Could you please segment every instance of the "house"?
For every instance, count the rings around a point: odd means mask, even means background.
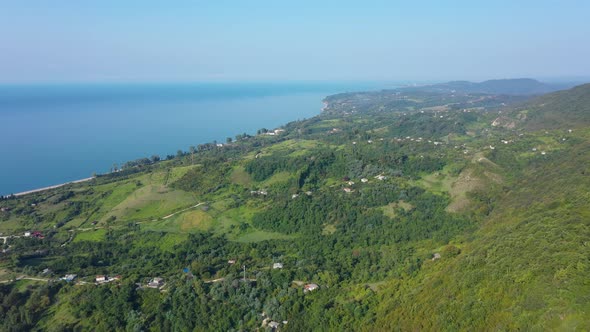
[[[236,260],[232,259],[230,260],[228,260],[228,264],[232,265],[236,263]]]
[[[311,284],[306,284],[304,287],[304,291],[305,293],[313,291],[319,288],[319,286],[318,285],[314,283],[309,283]]]
[[[164,283],[163,279],[159,277],[154,277],[156,278],[151,279],[147,286],[151,288],[157,288],[161,287]]]
[[[354,191],[350,188],[343,188],[343,189],[346,193],[350,193]]]
[[[42,272],[43,275],[51,273],[51,270],[49,268],[45,268]]]
[[[310,191],[306,191],[305,194],[309,196],[313,195],[312,194],[312,192]]]
[[[437,260],[441,258],[441,257],[440,253],[435,253],[433,256],[432,260],[435,261],[433,260]]]
[[[374,142],[371,140],[366,141],[370,144]]]
[[[39,239],[43,239],[44,237],[44,236],[41,232],[37,231],[36,231],[32,233],[31,236]]]
[[[25,233],[24,231],[24,236],[26,237],[30,237],[31,236],[31,232],[30,231],[26,231]]]
[[[76,274],[67,274],[63,277],[59,279],[69,282],[73,281],[77,276]]]
[[[274,321],[272,321],[268,323],[268,325],[272,330],[273,328],[273,330],[278,328],[279,327],[279,323]]]
[[[296,194],[293,194],[292,197],[292,199],[294,199],[298,197],[300,195]]]
[[[382,181],[386,179],[387,179],[387,177],[382,175],[378,175],[374,177],[376,178],[375,179],[381,180]]]
[[[348,181],[348,183],[347,181],[348,185],[352,186],[352,185],[356,184],[352,181]]]
[[[368,179],[364,178],[362,178],[361,181],[363,183],[367,183],[368,181]]]
[[[96,282],[99,283],[103,283],[108,282],[108,277],[104,275],[97,275],[95,279]]]
[[[274,263],[273,265],[273,269],[281,269],[283,268],[283,264],[281,263]]]

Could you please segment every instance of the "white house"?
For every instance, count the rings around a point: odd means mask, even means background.
[[[273,269],[281,269],[283,268],[283,264],[281,263],[274,263],[273,265]]]
[[[149,282],[147,286],[151,288],[158,288],[162,286],[164,282],[162,278],[158,277],[154,278]]]

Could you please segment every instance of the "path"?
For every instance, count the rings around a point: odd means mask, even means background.
[[[24,280],[28,280],[39,281],[48,282],[51,280],[49,279],[36,278],[32,277],[21,276],[14,279],[0,280],[0,283],[10,283],[15,281]]]
[[[186,211],[197,207],[205,203],[203,202],[202,202],[190,207],[176,212],[166,216],[161,219],[167,219],[175,215]]]

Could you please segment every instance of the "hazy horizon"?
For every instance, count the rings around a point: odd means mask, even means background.
[[[318,81],[384,81],[437,82],[453,80],[480,81],[505,78],[533,78],[543,81],[586,81],[590,76],[590,44],[584,42],[590,32],[586,19],[590,3],[578,1],[497,1],[484,3],[468,1],[398,3],[387,1],[374,1],[369,4],[340,1],[281,3],[266,1],[254,1],[246,3],[179,1],[173,6],[150,1],[127,3],[109,0],[98,3],[75,3],[59,0],[48,3],[5,3],[0,6],[0,36],[5,47],[0,56],[0,83],[112,83]]]

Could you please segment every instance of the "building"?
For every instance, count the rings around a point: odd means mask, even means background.
[[[236,260],[232,259],[230,260],[228,260],[228,264],[232,265],[236,263]]]
[[[95,280],[97,283],[101,283],[108,282],[108,280],[107,276],[103,275],[97,275],[95,279]]]
[[[283,264],[281,263],[274,263],[273,265],[273,269],[281,269],[283,268]]]
[[[367,183],[368,181],[368,179],[364,178],[362,178],[361,181],[363,183]]]
[[[31,236],[31,232],[30,231],[26,231],[25,233],[24,231],[24,236],[26,237],[30,237]]]
[[[319,286],[318,285],[314,283],[312,283],[304,285],[304,291],[305,293],[313,291],[319,288]]]
[[[147,286],[151,288],[158,288],[162,286],[164,284],[164,280],[163,279],[159,277],[154,277],[156,278],[151,279]]]
[[[278,328],[279,327],[279,323],[274,321],[272,321],[268,323],[269,328],[273,329],[273,330]]]
[[[77,276],[76,274],[67,274],[63,277],[59,279],[69,282],[73,281]]]
[[[354,191],[350,188],[343,188],[343,190],[347,193],[351,193]]]

